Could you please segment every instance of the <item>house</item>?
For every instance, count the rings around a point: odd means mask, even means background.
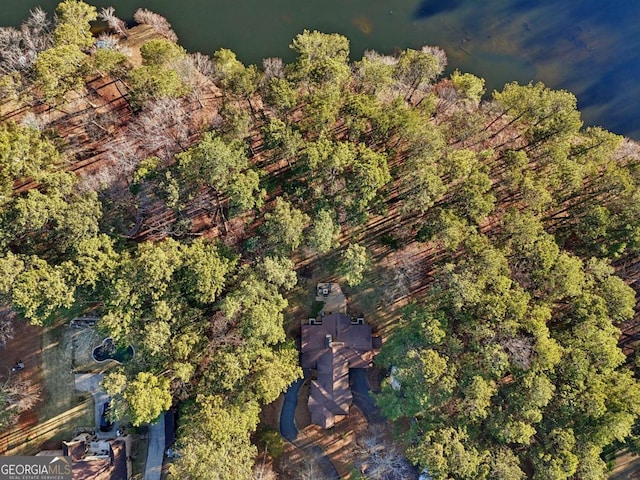
[[[311,318],[301,325],[301,367],[315,371],[315,378],[311,381],[308,405],[313,423],[328,429],[348,414],[352,401],[352,395],[349,384],[349,368],[367,368],[371,365],[375,352],[380,346],[380,338],[372,336],[371,327],[364,323],[364,318],[353,318],[345,313],[346,308],[334,308],[333,313],[325,314],[324,309],[317,318]],[[317,287],[320,295],[324,291],[326,297],[331,293],[343,294],[337,284],[321,284]],[[331,304],[332,299],[328,298],[325,305]]]
[[[91,434],[83,433],[68,442],[63,442],[63,455],[71,457],[73,480],[128,480],[131,476],[131,467],[127,452],[130,448],[125,437],[120,437],[110,440],[97,440]]]

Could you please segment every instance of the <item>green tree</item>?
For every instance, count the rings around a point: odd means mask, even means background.
[[[350,244],[341,256],[341,261],[338,267],[338,272],[344,280],[349,286],[356,286],[362,283],[365,274],[370,264],[370,258],[366,249],[363,245],[357,244]]]
[[[121,373],[115,372],[106,376],[102,384],[106,391],[112,398],[114,413],[119,418],[129,418],[134,426],[139,426],[157,420],[160,415],[171,407],[172,401],[168,379],[149,372],[139,372],[130,382]]]
[[[116,50],[105,48],[98,48],[91,58],[91,65],[92,69],[102,75],[111,74],[118,77],[124,76],[127,70],[128,59],[126,55]]]
[[[405,92],[405,99],[409,100],[417,90],[421,89],[429,85],[437,76],[441,74],[447,64],[446,57],[442,51],[436,47],[424,47],[420,50],[406,49],[400,55],[394,75],[399,85]]]
[[[303,30],[303,33],[297,35],[289,47],[298,53],[297,61],[291,66],[291,75],[296,79],[312,85],[324,85],[333,84],[341,88],[352,77],[348,63],[349,57],[349,42],[347,38],[338,34],[326,34],[316,31]]]
[[[246,276],[225,298],[221,305],[221,310],[225,317],[235,321],[244,338],[253,345],[275,345],[285,341],[285,333],[283,327],[284,318],[282,313],[288,304],[287,300],[279,293],[277,285],[270,283],[269,279],[261,280],[253,272],[245,272]]]
[[[484,79],[468,73],[461,74],[457,69],[451,75],[451,80],[454,87],[463,97],[478,103],[485,92],[485,88],[484,87],[485,83]]]
[[[88,70],[87,57],[76,44],[62,44],[40,53],[33,67],[34,83],[47,102],[54,103],[63,102],[68,93],[81,90],[85,83],[84,78]]]
[[[140,51],[143,61],[142,66],[130,71],[129,80],[132,90],[132,101],[137,107],[150,100],[165,97],[180,97],[189,93],[189,86],[180,74],[180,63],[186,59],[186,53],[183,48],[170,41],[162,39],[154,39],[146,42],[141,46]]]
[[[336,84],[330,84],[317,89],[310,93],[305,98],[304,104],[305,118],[302,126],[307,130],[315,132],[322,132],[330,130],[337,120],[344,100],[341,88]]]
[[[243,145],[239,142],[227,141],[211,132],[207,132],[200,143],[186,151],[176,156],[178,164],[178,171],[187,182],[197,185],[207,185],[222,194],[229,197],[234,208],[241,211],[261,206],[264,193],[259,187],[259,177],[257,172],[249,166],[248,158]]]
[[[533,465],[533,478],[570,478],[579,471],[588,478],[596,478],[604,472],[600,456],[604,446],[631,435],[633,421],[640,413],[637,403],[640,386],[629,369],[623,366],[624,356],[617,346],[619,332],[613,323],[633,316],[634,295],[603,261],[593,260],[585,263],[561,250],[532,215],[512,214],[505,225],[506,239],[496,245],[480,235],[471,235],[464,241],[462,254],[444,267],[424,306],[407,309],[396,331],[387,340],[377,361],[392,368],[394,381],[385,381],[378,401],[383,414],[393,419],[411,419],[409,457],[432,473],[449,478],[523,478],[524,466]],[[506,460],[499,466],[497,458]]]
[[[74,301],[74,288],[67,277],[67,273],[63,267],[49,265],[46,261],[32,255],[25,264],[25,268],[18,276],[11,290],[11,301],[15,308],[31,323],[35,325],[44,325],[58,309],[71,307]]]
[[[265,221],[262,227],[262,231],[266,238],[267,245],[282,253],[289,253],[295,250],[301,243],[304,229],[310,218],[301,211],[297,209],[281,197],[277,197],[272,211],[265,213],[264,217]]]
[[[354,76],[361,91],[372,94],[377,94],[383,92],[393,85],[394,79],[393,80],[394,69],[397,59],[393,57],[389,57],[381,55],[373,51],[366,51],[362,59],[354,65]]]
[[[186,409],[179,433],[178,449],[181,455],[170,467],[169,478],[176,479],[184,478],[222,480],[248,480],[252,478],[252,463],[257,451],[250,441],[249,435],[258,424],[259,406],[254,402],[239,404],[217,395],[199,395],[194,403]]]
[[[576,134],[582,125],[579,112],[576,107],[577,101],[574,95],[564,90],[551,90],[539,82],[522,86],[514,82],[506,84],[501,92],[494,92],[493,96],[496,101],[512,119],[510,124],[517,122],[525,124],[524,134],[532,146],[542,143],[550,147]]]
[[[235,265],[236,258],[229,258],[223,255],[217,246],[203,239],[198,239],[190,245],[183,247],[184,257],[182,280],[184,284],[183,291],[187,292],[191,297],[204,304],[213,304],[222,293],[228,276]]]
[[[429,465],[428,469],[430,473],[446,478],[451,476],[458,479],[476,479],[485,477],[486,465],[484,465],[486,457],[474,447],[470,447],[467,441],[468,435],[464,428],[457,429],[451,428],[442,428],[426,434],[424,440],[417,446],[411,449],[410,455],[415,458],[420,458],[420,464]]]
[[[272,106],[282,115],[286,115],[291,109],[297,105],[298,101],[298,93],[294,85],[287,79],[277,77],[273,77],[266,81],[263,87],[263,96],[267,103]]]
[[[278,119],[274,118],[269,120],[263,129],[265,137],[265,147],[275,150],[277,157],[286,159],[291,166],[291,159],[295,160],[299,152],[302,148],[304,144],[302,136],[299,131],[292,126]]]
[[[71,274],[77,286],[81,286],[90,291],[96,288],[99,283],[102,287],[112,278],[118,263],[119,258],[114,248],[114,242],[110,237],[104,234],[79,239],[73,248],[72,267],[70,267]]]
[[[12,193],[14,181],[29,178],[37,180],[47,171],[61,163],[62,159],[54,144],[40,132],[33,128],[19,125],[12,121],[0,124],[0,205],[7,202]]]
[[[266,256],[259,261],[257,267],[257,271],[272,284],[285,290],[290,290],[297,284],[297,278],[294,267],[294,263],[290,259],[283,257]]]
[[[256,90],[260,80],[260,71],[253,65],[246,67],[239,61],[234,53],[227,49],[220,49],[213,54],[216,76],[220,78],[223,88],[234,94],[249,98]]]
[[[40,175],[42,191],[34,189],[13,198],[4,211],[0,211],[0,240],[8,244],[20,245],[15,249],[23,253],[36,253],[47,258],[58,258],[70,249],[80,240],[96,235],[98,231],[98,223],[102,215],[101,205],[95,192],[79,193],[73,188],[77,177],[71,173],[58,172]]]
[[[25,262],[21,257],[14,254],[10,251],[7,251],[0,259],[0,295],[7,297],[11,292],[12,288],[16,281],[20,273],[24,271],[25,267]]]
[[[56,7],[57,18],[57,22],[54,34],[56,47],[73,45],[82,50],[86,50],[93,45],[94,39],[91,33],[91,22],[97,20],[97,11],[95,7],[78,0],[64,0]]]
[[[239,400],[250,401],[255,400],[266,403],[274,401],[292,382],[301,377],[301,371],[297,361],[298,352],[293,344],[289,342],[271,348],[254,341],[243,347],[237,348],[224,348],[217,353],[213,362],[214,369],[208,372],[205,379],[202,383],[207,386],[208,390],[221,394],[232,396]]]
[[[573,431],[569,429],[565,430],[557,428],[553,430],[549,436],[548,443],[541,448],[537,456],[533,455],[535,472],[533,478],[555,480],[571,478],[577,469],[578,463],[578,459],[573,453],[576,442]]]
[[[358,153],[353,162],[350,171],[347,176],[347,188],[351,196],[348,203],[355,206],[360,210],[364,210],[375,197],[380,189],[391,180],[386,154],[376,151],[364,146],[360,146],[357,151]]]
[[[462,215],[476,223],[480,223],[486,216],[490,214],[494,207],[496,199],[492,191],[492,183],[491,179],[487,173],[480,171],[475,171],[466,177],[456,192],[458,210]]]
[[[523,480],[527,477],[522,468],[521,470],[519,459],[511,450],[504,448],[496,452],[491,460],[491,470],[489,474],[489,478],[497,480]]]
[[[338,237],[340,233],[340,226],[334,220],[332,213],[328,210],[320,210],[314,217],[311,228],[308,234],[308,241],[310,248],[319,254],[323,254],[328,252],[339,245],[338,241]]]

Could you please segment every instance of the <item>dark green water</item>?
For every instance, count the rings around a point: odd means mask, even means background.
[[[637,0],[495,0],[488,2],[474,0],[200,0],[116,0],[90,2],[100,7],[112,5],[121,18],[129,19],[137,7],[148,8],[167,17],[180,37],[181,43],[190,50],[210,53],[221,47],[231,48],[244,63],[258,63],[264,57],[279,56],[289,60],[293,58],[288,46],[294,36],[305,28],[345,34],[351,41],[352,57],[358,59],[366,48],[386,53],[399,49],[429,44],[442,46],[448,54],[450,67],[474,73],[487,79],[488,91],[501,87],[507,81],[516,80],[522,83],[539,80],[554,88],[566,88],[577,95],[585,123],[601,125],[610,130],[640,139],[640,4]],[[58,1],[44,0],[3,0],[0,9],[0,24],[17,26],[33,6],[40,5],[52,12]]]

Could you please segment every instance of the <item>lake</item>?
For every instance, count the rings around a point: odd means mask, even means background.
[[[450,70],[457,68],[486,78],[489,92],[512,80],[523,83],[540,80],[552,88],[565,88],[576,94],[586,124],[600,125],[612,131],[640,139],[640,3],[635,0],[492,0],[487,2],[475,0],[186,0],[115,0],[89,2],[100,7],[112,5],[121,18],[130,19],[136,8],[144,7],[166,16],[187,50],[211,53],[221,47],[231,48],[244,63],[259,63],[262,58],[276,56],[289,60],[294,57],[288,47],[293,37],[305,28],[342,33],[351,40],[352,59],[359,59],[366,48],[388,53],[409,47],[415,48],[428,44],[441,46],[448,53]],[[30,9],[39,4],[51,13],[58,2],[47,0],[3,0],[0,10],[0,25],[18,25]]]

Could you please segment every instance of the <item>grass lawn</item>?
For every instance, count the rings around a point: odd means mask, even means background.
[[[66,323],[61,321],[54,325],[43,328],[38,334],[39,338],[31,340],[25,339],[33,349],[33,353],[25,357],[25,363],[38,356],[38,365],[30,366],[30,373],[37,374],[35,379],[41,387],[41,399],[33,413],[33,421],[21,423],[3,434],[5,455],[34,455],[45,441],[71,440],[75,427],[94,427],[94,404],[92,396],[75,391],[74,375],[71,370],[72,348]]]
[[[77,427],[94,427],[94,405],[93,398],[90,394],[76,391],[72,366],[73,351],[71,339],[72,332],[65,322],[43,329],[43,348],[42,359],[43,379],[45,395],[40,417],[40,422],[45,422],[54,418],[61,418],[59,424],[51,438],[62,440],[72,438],[73,429]]]
[[[132,442],[132,450],[131,454],[132,458],[132,480],[143,480],[148,448],[148,439],[140,435],[134,435]]]

